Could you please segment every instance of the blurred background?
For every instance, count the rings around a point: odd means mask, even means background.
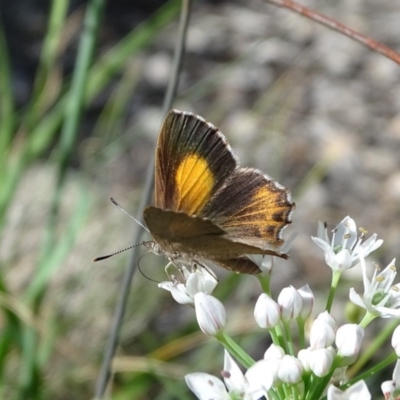
[[[78,107],[82,117],[75,132],[66,135],[66,97],[70,89],[87,1],[0,0],[0,229],[0,399],[87,399],[92,397],[122,277],[129,258],[128,252],[94,265],[94,258],[132,245],[133,221],[111,204],[108,197],[114,197],[129,213],[137,214],[145,173],[163,117],[161,109],[170,71],[178,26],[180,2],[112,0],[105,4],[83,100]],[[300,16],[258,0],[198,1],[194,4],[175,108],[195,112],[222,129],[243,165],[259,168],[291,189],[297,208],[287,234],[298,232],[287,262],[279,262],[273,274],[274,296],[287,284],[299,287],[308,282],[316,296],[326,296],[330,282],[330,272],[324,264],[322,252],[310,241],[320,219],[332,228],[348,214],[371,234],[375,232],[386,242],[374,257],[383,267],[400,254],[400,68],[395,63],[353,41]],[[156,284],[137,272],[134,279],[114,368],[115,372],[108,396],[113,399],[193,399],[182,379],[187,372],[202,371],[219,375],[223,362],[223,350],[216,342],[200,333],[191,307],[177,305]],[[400,51],[400,4],[394,0],[341,0],[322,2],[307,0],[302,3]],[[221,282],[215,293],[227,307],[229,332],[256,360],[262,357],[270,339],[253,321],[253,307],[261,289],[256,278],[217,271]],[[164,259],[149,254],[140,261],[145,275],[157,281],[166,280]],[[348,297],[348,287],[343,289],[343,300],[334,304],[333,313],[340,322],[346,320],[343,309]],[[346,276],[350,286],[363,289],[358,274]],[[325,302],[317,303],[314,314],[323,311]],[[382,321],[374,321],[374,329],[380,329]]]

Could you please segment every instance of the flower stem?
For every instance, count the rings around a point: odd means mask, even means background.
[[[338,283],[340,279],[342,272],[343,271],[336,271],[334,270],[332,275],[332,279],[331,286],[327,302],[326,309],[329,313],[330,312],[333,302]]]
[[[360,323],[359,324],[361,327],[365,329],[376,317],[376,316],[369,312],[367,312]],[[396,326],[398,325],[398,321],[396,320],[397,323]],[[392,328],[392,332],[393,330],[395,328]]]
[[[387,339],[393,332],[393,331],[400,322],[396,319],[395,319],[385,326],[368,346],[364,350],[361,354],[359,358],[352,366],[349,371],[349,376],[354,376],[372,357],[383,345]],[[368,315],[373,315],[368,312],[359,326],[366,327],[373,318],[370,319],[368,323],[365,323],[365,326],[361,324],[366,320]]]
[[[305,320],[302,319],[304,318],[299,318],[297,319],[299,334],[299,341],[300,347],[301,349],[305,348],[305,336],[304,332],[305,324]]]
[[[290,330],[290,322],[283,321],[283,324],[285,332],[287,345],[289,352],[290,355],[294,356],[294,351],[293,342]]]
[[[264,273],[257,275],[257,277],[259,280],[264,293],[265,293],[269,296],[271,296],[270,287],[270,281],[271,275],[269,274]]]
[[[379,371],[382,371],[397,359],[397,357],[395,353],[393,353],[384,360],[378,364],[373,366],[373,367],[354,378],[348,381],[345,385],[341,386],[341,389],[344,390],[360,380],[364,380],[369,378],[374,375]]]
[[[221,331],[215,335],[215,338],[224,346],[226,350],[246,368],[250,368],[255,362],[232,338],[223,331]]]

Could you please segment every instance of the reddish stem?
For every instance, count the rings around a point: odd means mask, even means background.
[[[289,0],[265,0],[268,2],[277,6],[287,8],[296,12],[327,27],[337,31],[359,42],[390,59],[400,65],[400,54],[381,43],[369,37],[357,32],[338,22],[330,18],[311,9],[301,5],[299,3]]]

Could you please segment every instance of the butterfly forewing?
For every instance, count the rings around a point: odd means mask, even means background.
[[[205,205],[222,185],[236,167],[237,163],[224,137],[218,129],[201,118],[192,114],[172,110],[168,114],[161,129],[156,150],[156,172],[155,195],[156,206],[165,209],[185,212],[190,215],[198,214]]]

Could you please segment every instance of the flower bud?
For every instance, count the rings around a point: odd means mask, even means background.
[[[397,397],[392,395],[399,390],[400,386],[400,359],[398,359],[394,368],[392,376],[392,380],[390,380],[386,381],[381,384],[381,389],[384,395],[385,400],[386,399],[394,399],[392,398],[398,399],[398,393],[397,393]]]
[[[323,348],[319,348],[321,349],[311,350],[309,357],[309,364],[310,368],[315,375],[319,377],[326,376],[329,372],[333,362],[334,358],[333,353],[329,349]]]
[[[223,305],[219,300],[212,296],[199,292],[194,295],[194,300],[196,315],[197,320],[201,330],[208,335],[215,335],[225,327],[226,323],[226,314],[225,309]]]
[[[337,325],[335,320],[330,314],[328,311],[326,311],[319,314],[316,319],[322,320],[326,322],[335,330],[337,329]]]
[[[302,364],[305,371],[310,371],[310,358],[312,350],[309,348],[305,349],[301,349],[298,354],[298,358]]]
[[[278,377],[282,382],[290,384],[295,384],[301,381],[302,377],[303,370],[303,366],[301,362],[297,358],[293,356],[285,355],[280,361],[278,373]]]
[[[314,296],[308,284],[297,290],[300,295],[302,299],[302,305],[303,305],[300,313],[300,317],[304,320],[306,320],[311,314],[313,308],[314,302]]]
[[[400,357],[400,325],[398,325],[394,331],[392,335],[391,344],[394,349],[396,353],[397,357]]]
[[[364,335],[364,329],[358,325],[354,324],[347,324],[342,326],[337,330],[335,343],[338,349],[338,355],[345,357],[357,357],[359,353],[361,345]]]
[[[282,347],[279,346],[274,344],[271,344],[264,354],[264,359],[281,359],[284,357],[285,353]]]
[[[392,396],[395,390],[396,386],[396,382],[393,380],[387,380],[389,381],[384,381],[381,385],[381,389],[385,399],[390,399],[394,398]]]
[[[312,350],[323,348],[326,348],[332,345],[335,339],[335,333],[333,329],[329,323],[327,323],[325,319],[321,318],[317,318],[313,323],[310,332],[310,346]]]
[[[197,268],[194,272],[190,272],[186,280],[186,289],[193,297],[196,293],[201,292],[211,295],[215,287],[217,286],[218,282],[215,277],[211,274],[204,268]]]
[[[259,297],[256,304],[254,312],[254,316],[257,323],[261,328],[267,328],[267,329],[275,327],[279,323],[280,319],[280,309],[277,303],[265,293],[262,293]]]
[[[281,313],[281,317],[283,321],[288,321],[294,319],[298,317],[302,308],[302,298],[298,292],[292,285],[283,289],[282,290],[278,297],[278,303],[280,307]]]

